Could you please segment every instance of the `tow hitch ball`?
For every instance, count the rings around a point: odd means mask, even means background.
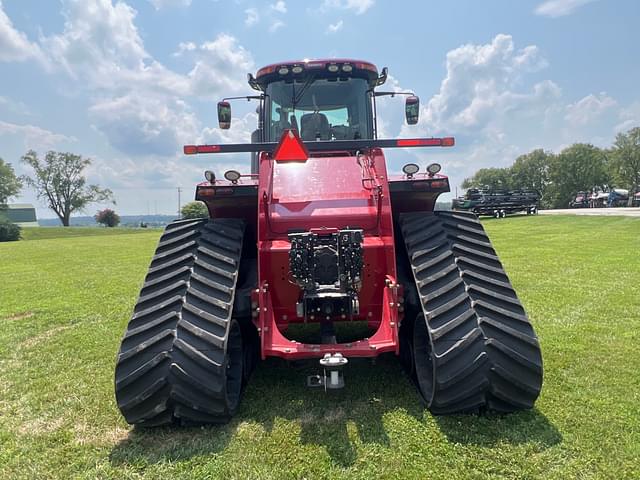
[[[333,353],[335,354],[326,353],[323,358],[319,360],[320,365],[323,369],[323,375],[312,375],[307,378],[307,386],[312,387],[324,387],[325,391],[328,389],[339,389],[343,388],[345,384],[342,369],[348,363],[348,359],[344,357],[341,353]]]

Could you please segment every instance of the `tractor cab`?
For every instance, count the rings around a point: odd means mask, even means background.
[[[407,95],[405,107],[407,123],[414,124],[418,121],[419,99],[410,92],[376,92],[375,88],[384,84],[387,77],[386,67],[379,73],[377,67],[369,62],[343,59],[328,60],[308,60],[280,63],[260,68],[255,77],[250,73],[247,80],[251,88],[258,91],[260,95],[241,97],[228,97],[218,103],[218,121],[221,129],[228,129],[231,125],[231,107],[229,100],[240,99],[257,100],[261,103],[256,110],[259,118],[258,127],[251,135],[252,143],[278,142],[286,130],[296,130],[303,142],[324,141],[370,140],[377,138],[375,97],[383,95]],[[258,173],[257,154],[252,155],[252,173]]]
[[[298,131],[303,141],[373,139],[373,117],[371,103],[373,88],[380,80],[375,66],[369,63],[357,62],[333,62],[328,64],[317,62],[303,62],[286,65],[267,67],[260,70],[254,84],[264,92],[264,123],[265,129],[263,137],[265,141],[277,141],[285,129],[294,129]]]

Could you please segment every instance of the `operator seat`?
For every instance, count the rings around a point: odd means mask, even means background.
[[[316,112],[314,113],[306,114],[301,117],[300,122],[301,130],[300,134],[303,141],[315,141],[318,136],[322,140],[329,140],[330,134],[330,126],[327,117],[321,113]]]

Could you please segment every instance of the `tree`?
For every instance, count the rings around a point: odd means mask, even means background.
[[[24,181],[36,190],[39,199],[43,199],[49,208],[55,212],[64,226],[69,226],[71,214],[84,209],[91,203],[110,201],[115,204],[111,190],[103,189],[96,185],[87,185],[83,172],[91,163],[90,159],[70,153],[64,153],[48,151],[43,161],[39,161],[36,151],[30,150],[21,160],[33,168],[35,177],[24,177]]]
[[[546,152],[542,149],[538,149],[518,157],[511,168],[512,189],[535,190],[541,195],[541,204],[546,207],[549,202],[547,195],[547,189],[549,182],[549,169],[554,156],[552,152]]]
[[[509,189],[512,182],[510,168],[482,168],[476,172],[473,176],[464,180],[462,184],[462,188],[482,188],[486,187],[492,189]]]
[[[629,189],[630,193],[630,204],[634,195],[640,187],[640,127],[636,127],[625,133],[619,133],[616,137],[612,151],[612,160],[611,165],[614,176],[621,187]]]
[[[97,212],[94,217],[97,223],[105,225],[107,227],[116,227],[120,222],[120,218],[118,214],[112,209],[107,208]]]
[[[182,208],[181,211],[182,218],[187,219],[204,218],[208,217],[208,210],[206,206],[203,202],[197,201],[186,203]]]
[[[22,183],[20,179],[16,177],[15,172],[11,164],[5,162],[1,157],[0,160],[0,210],[7,205],[9,199],[18,195],[22,187]]]
[[[548,185],[551,205],[555,208],[566,208],[578,191],[588,191],[595,187],[604,188],[609,185],[611,178],[609,171],[607,157],[601,149],[590,144],[574,144],[564,150],[552,160],[549,170],[550,185]]]

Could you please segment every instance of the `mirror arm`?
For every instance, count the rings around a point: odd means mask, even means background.
[[[258,95],[256,96],[247,96],[227,97],[222,99],[222,101],[245,99],[248,101],[253,100],[262,100],[264,99],[264,95]]]
[[[392,98],[396,95],[400,95],[415,96],[415,93],[411,92],[374,92],[374,96],[376,97],[383,96],[391,96]]]

